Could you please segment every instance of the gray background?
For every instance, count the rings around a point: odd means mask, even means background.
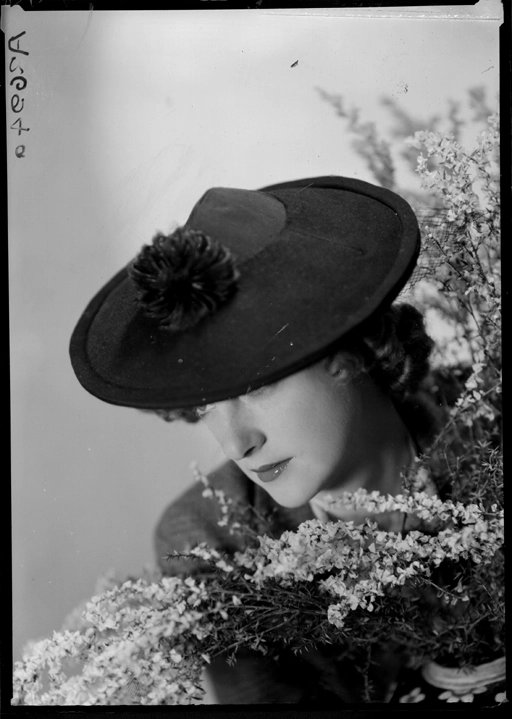
[[[221,461],[220,453],[201,427],[169,425],[155,417],[105,404],[88,395],[74,379],[66,349],[75,322],[91,296],[159,230],[167,231],[186,218],[192,205],[208,187],[218,185],[252,188],[279,181],[323,174],[344,174],[373,180],[363,161],[353,151],[343,123],[315,91],[315,86],[342,95],[384,130],[390,122],[379,101],[385,95],[398,99],[406,110],[420,117],[446,113],[448,99],[465,101],[467,88],[485,84],[491,101],[497,93],[499,1],[482,2],[492,19],[469,18],[459,9],[451,19],[417,11],[361,17],[356,11],[335,17],[320,13],[246,11],[184,12],[22,13],[18,7],[2,11],[7,37],[27,30],[20,43],[30,54],[21,58],[28,82],[22,114],[26,157],[15,158],[16,134],[8,129],[12,468],[14,649],[17,659],[25,641],[50,634],[77,603],[93,594],[97,577],[110,568],[133,573],[152,560],[151,532],[163,508],[192,481],[189,464],[194,459],[207,471]],[[8,126],[17,117],[8,111]]]

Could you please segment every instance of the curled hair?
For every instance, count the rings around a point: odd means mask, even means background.
[[[362,359],[362,367],[395,401],[400,402],[416,393],[429,371],[429,359],[434,343],[425,330],[423,317],[419,311],[410,304],[403,303],[393,305],[385,312],[369,322],[359,331],[358,336],[347,345],[347,350]]]

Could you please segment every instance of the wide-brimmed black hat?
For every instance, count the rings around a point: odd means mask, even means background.
[[[417,219],[407,202],[391,191],[356,179],[328,176],[273,185],[258,191],[215,187],[203,195],[182,228],[168,236],[160,235],[132,262],[115,275],[90,302],[72,334],[70,352],[74,371],[84,388],[105,402],[141,408],[185,408],[235,397],[301,370],[331,352],[346,334],[391,303],[406,282],[416,262],[420,243]]]

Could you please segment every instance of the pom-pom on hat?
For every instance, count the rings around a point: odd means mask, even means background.
[[[185,225],[166,237],[159,232],[132,262],[115,275],[90,302],[73,332],[70,347],[71,361],[79,381],[93,395],[114,404],[150,409],[186,408],[235,397],[303,369],[332,351],[346,334],[391,303],[410,276],[419,252],[419,231],[416,217],[407,202],[391,191],[356,179],[328,176],[273,185],[258,191],[227,188],[210,188],[197,203]]]

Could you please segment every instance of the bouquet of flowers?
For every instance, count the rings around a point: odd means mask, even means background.
[[[236,659],[236,649],[243,646],[266,653],[281,643],[298,651],[310,645],[345,641],[360,647],[379,642],[383,632],[397,643],[413,646],[419,641],[427,655],[443,646],[452,653],[460,640],[461,622],[470,625],[477,618],[469,605],[470,619],[459,620],[449,611],[455,604],[470,604],[471,583],[465,580],[464,569],[449,586],[439,586],[431,579],[436,569],[447,564],[470,566],[475,573],[492,566],[503,542],[502,511],[497,507],[486,513],[479,506],[441,500],[420,492],[393,498],[358,492],[349,497],[356,507],[369,506],[372,511],[406,511],[427,522],[442,522],[446,527],[431,535],[416,529],[403,538],[380,530],[370,520],[358,528],[351,522],[322,523],[315,519],[303,523],[296,532],[286,532],[278,539],[262,536],[258,547],[249,548],[228,561],[215,550],[201,545],[191,551],[207,565],[198,577],[129,580],[97,596],[86,606],[82,630],[61,632],[36,644],[30,656],[17,666],[15,677],[15,703],[63,705],[160,704],[189,704],[201,698],[201,671],[214,655],[223,653]],[[434,589],[439,597],[438,617],[446,624],[433,635],[418,600],[418,589]],[[419,620],[416,626],[408,626],[415,614]],[[502,647],[496,634],[497,650]],[[43,668],[47,687],[43,686]]]
[[[213,488],[196,468],[197,478],[205,484],[203,495],[220,503],[224,522],[233,531],[247,534],[247,548],[230,557],[202,544],[184,555],[197,561],[197,570],[191,577],[148,575],[112,583],[90,601],[74,626],[32,645],[15,667],[13,705],[45,705],[194,704],[202,699],[202,672],[217,655],[232,663],[241,647],[277,656],[283,648],[298,652],[329,644],[369,662],[373,649],[390,642],[408,654],[417,665],[430,661],[455,671],[498,661],[504,656],[503,488],[500,440],[499,243],[499,197],[497,175],[498,121],[493,114],[472,153],[466,152],[453,135],[430,131],[417,131],[408,143],[416,152],[418,173],[441,207],[418,212],[426,244],[411,291],[428,311],[442,317],[448,330],[426,390],[445,406],[446,422],[427,452],[405,476],[403,495],[392,497],[360,490],[332,501],[374,514],[400,511],[412,519],[412,529],[401,534],[382,531],[371,518],[358,527],[352,522],[310,520],[278,537],[252,532],[240,515],[247,511]],[[362,135],[368,128],[352,118],[352,130]],[[372,134],[376,153],[391,160]],[[425,491],[427,481],[435,483],[437,495]],[[368,685],[360,700],[370,701]],[[375,153],[371,161],[382,170]],[[448,702],[458,698],[449,692]]]

